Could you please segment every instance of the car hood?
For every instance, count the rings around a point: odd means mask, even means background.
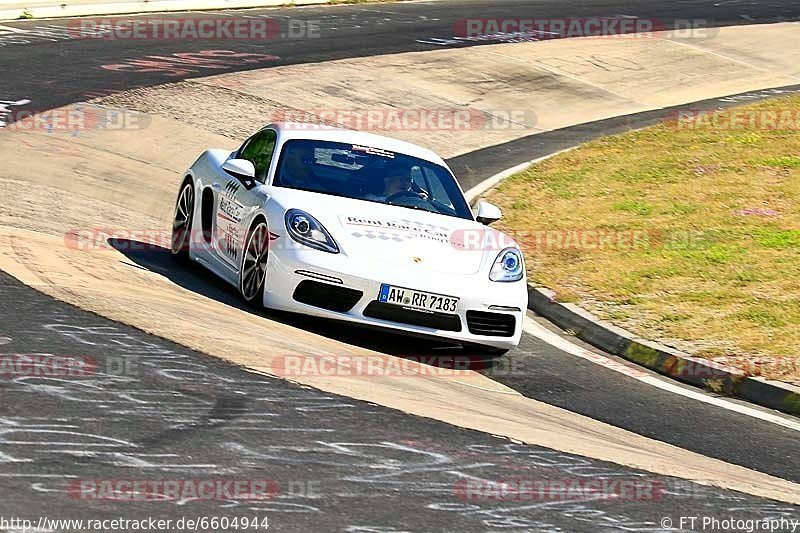
[[[291,194],[281,194],[285,208],[297,208],[307,212],[323,224],[340,246],[342,252],[352,260],[368,265],[380,264],[389,269],[404,269],[421,268],[431,272],[462,275],[475,274],[492,263],[502,248],[516,245],[510,238],[501,233],[475,221],[373,202],[331,196],[301,191],[287,191]]]

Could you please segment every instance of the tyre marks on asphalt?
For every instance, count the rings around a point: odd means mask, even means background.
[[[215,516],[266,516],[283,530],[394,530],[402,531],[516,529],[543,531],[661,531],[660,518],[681,510],[681,514],[714,514],[752,519],[797,516],[796,507],[534,446],[509,443],[489,436],[255,374],[44,297],[6,275],[0,274],[3,295],[21,303],[16,309],[0,309],[2,328],[17,331],[10,346],[31,351],[42,348],[94,357],[98,362],[98,373],[77,380],[23,376],[0,381],[4,401],[0,407],[0,473],[8,494],[0,503],[0,513],[34,517],[45,507],[52,515],[99,519],[119,516],[168,518],[187,513]],[[100,501],[65,492],[88,475],[94,480],[272,479],[282,487],[278,498],[265,501],[230,500]],[[521,478],[559,483],[616,482],[634,480],[663,487],[657,497],[637,499],[552,491],[530,499],[469,497],[457,488],[464,483],[506,483]]]
[[[242,65],[265,65],[279,61],[279,57],[274,55],[243,52],[237,52],[230,50],[202,50],[195,52],[180,52],[164,55],[150,55],[121,60],[119,63],[105,64],[99,67],[105,70],[120,73],[149,74],[156,73],[173,77],[183,77],[209,70],[219,70]]]
[[[8,46],[19,45],[30,45],[40,43],[67,41],[74,38],[66,25],[54,24],[48,24],[44,25],[38,25],[27,28],[23,28],[0,25],[0,48]]]
[[[429,24],[439,22],[440,19],[423,15],[398,13],[389,11],[355,8],[345,14],[320,10],[293,10],[291,15],[278,13],[273,10],[262,13],[255,13],[251,10],[242,11],[234,10],[214,11],[213,18],[230,17],[234,19],[275,20],[280,22],[282,26],[305,23],[319,24],[325,33],[324,37],[331,37],[333,32],[349,31],[386,26],[412,27],[421,23]],[[53,43],[90,38],[102,39],[111,37],[111,30],[101,24],[119,20],[141,20],[146,23],[152,18],[152,24],[160,24],[164,18],[174,19],[191,18],[209,18],[208,13],[187,11],[162,14],[96,16],[84,20],[99,23],[95,29],[90,25],[79,27],[80,18],[43,24],[11,23],[16,25],[0,25],[0,47],[33,45],[44,43]],[[281,34],[281,39],[293,36],[290,27],[289,31]]]

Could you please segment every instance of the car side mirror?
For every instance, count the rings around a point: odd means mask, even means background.
[[[242,181],[251,182],[255,179],[255,168],[253,163],[244,159],[229,159],[223,163],[222,168],[228,174]]]
[[[476,207],[476,220],[480,223],[487,225],[489,225],[501,219],[502,217],[502,212],[497,206],[485,201],[480,201]]]

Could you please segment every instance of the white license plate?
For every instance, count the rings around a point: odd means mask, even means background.
[[[425,311],[452,314],[456,313],[458,303],[459,299],[427,292],[413,290],[405,288],[382,284],[378,300],[379,302],[391,304],[413,309]]]

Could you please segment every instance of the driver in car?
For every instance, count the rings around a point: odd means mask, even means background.
[[[288,152],[285,168],[282,176],[282,180],[286,185],[301,189],[313,187],[316,181],[316,177],[312,169],[314,161],[314,154],[313,150],[302,146],[298,146]]]
[[[382,195],[377,196],[373,195],[369,195],[367,199],[385,201],[393,196],[403,193],[408,193],[408,197],[415,195],[424,200],[428,200],[428,195],[425,191],[414,186],[407,168],[399,166],[394,166],[389,169],[384,180],[384,189]]]

